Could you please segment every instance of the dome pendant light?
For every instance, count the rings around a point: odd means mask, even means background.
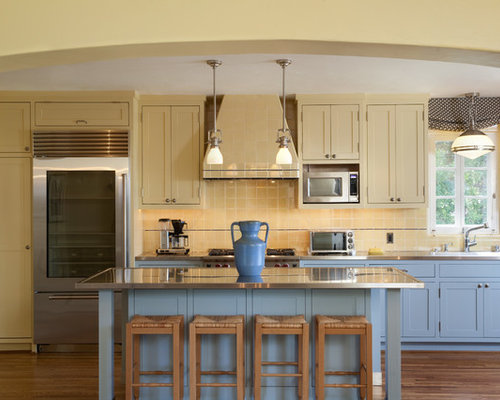
[[[470,121],[469,128],[458,137],[454,141],[451,148],[452,152],[470,159],[474,159],[493,151],[495,148],[494,144],[488,136],[475,127],[476,113],[476,107],[475,100],[480,94],[476,92],[471,93],[467,93],[466,96],[471,98],[470,115]]]
[[[275,61],[282,67],[283,73],[282,89],[283,103],[283,117],[282,128],[278,130],[276,143],[279,143],[279,148],[278,152],[276,156],[276,164],[291,164],[293,160],[292,161],[292,156],[288,148],[289,144],[291,140],[290,130],[286,128],[286,108],[285,85],[285,68],[290,65],[292,61],[288,59],[280,59]]]
[[[208,141],[209,147],[205,156],[205,163],[210,165],[211,164],[223,164],[223,156],[220,150],[219,146],[222,142],[222,134],[221,130],[218,130],[216,124],[216,119],[217,115],[216,110],[216,68],[222,64],[222,62],[218,60],[208,60],[207,64],[212,67],[213,71],[213,122],[214,126],[213,130],[208,130]]]

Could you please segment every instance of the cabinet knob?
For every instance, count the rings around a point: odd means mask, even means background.
[[[28,243],[25,247],[25,249],[29,250],[30,248],[31,250],[31,247]]]
[[[75,120],[76,124],[82,124],[86,125],[87,123],[87,121],[85,120],[76,120],[76,122]]]
[[[487,282],[485,285],[485,288],[489,288],[489,284]]]
[[[330,157],[330,155],[329,154],[325,154],[325,158],[329,159]]]
[[[166,203],[170,203],[170,199],[167,198],[166,201]]]
[[[336,158],[336,154],[332,154],[331,157],[331,158],[335,159]]]
[[[172,203],[176,203],[176,199],[174,199],[176,198],[172,199]]]
[[[478,288],[482,288],[482,284],[478,284],[477,288],[478,286]]]
[[[391,202],[394,202],[395,200],[392,196],[390,199]]]
[[[398,197],[397,200],[399,203],[401,200],[401,198]]]
[[[25,151],[29,151],[30,149],[29,145],[28,147],[27,145],[24,149]]]

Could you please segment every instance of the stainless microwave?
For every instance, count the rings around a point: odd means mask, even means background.
[[[303,179],[303,203],[359,203],[359,175],[357,171],[310,171],[304,170]]]
[[[350,230],[343,231],[310,231],[310,254],[315,255],[341,254],[348,255],[355,255],[355,247],[354,232]]]

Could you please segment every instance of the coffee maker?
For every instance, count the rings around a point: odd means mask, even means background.
[[[160,227],[160,247],[156,251],[157,254],[182,254],[186,255],[190,252],[189,245],[189,236],[183,232],[185,226],[186,228],[188,224],[184,221],[176,219],[172,220],[172,219],[163,218],[158,220]]]

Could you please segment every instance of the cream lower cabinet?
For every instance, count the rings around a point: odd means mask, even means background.
[[[30,106],[30,103],[26,102],[0,102],[0,153],[25,153],[30,154],[31,148]]]
[[[31,159],[26,157],[8,157],[0,159],[0,185],[2,193],[0,197],[0,302],[0,343],[31,343],[32,337],[32,279],[31,256]]]
[[[200,163],[201,155],[200,134],[200,106],[176,106],[148,105],[142,107],[142,204],[159,206],[200,205]]]
[[[316,161],[343,160],[359,160],[359,105],[344,105],[340,104],[330,105],[308,105],[302,105],[302,132],[301,151],[303,162]]]
[[[367,180],[368,190],[367,203],[373,205],[398,204],[417,207],[425,204],[425,173],[426,157],[424,113],[425,108],[423,104],[395,104],[390,105],[367,105]]]

